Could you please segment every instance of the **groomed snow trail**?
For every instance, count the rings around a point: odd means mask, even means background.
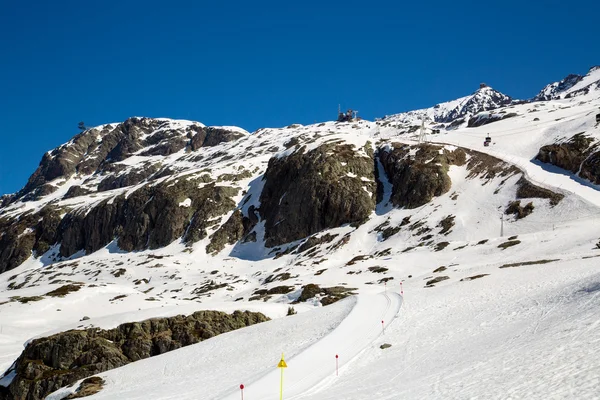
[[[312,395],[327,387],[329,382],[333,382],[336,372],[335,355],[339,355],[339,368],[342,369],[380,336],[384,335],[382,321],[386,327],[393,321],[398,314],[402,303],[402,298],[398,293],[387,291],[377,295],[362,295],[357,297],[357,303],[345,319],[329,334],[296,356],[286,360],[288,367],[284,371],[284,399],[289,400],[300,399],[306,395]],[[274,360],[272,371],[258,380],[246,386],[244,393],[247,399],[272,400],[279,399],[280,370],[275,368],[277,360]],[[239,390],[233,392],[224,400],[238,400],[240,396]]]
[[[399,294],[389,291],[378,294],[353,296],[330,306],[267,322],[224,334],[203,342],[154,357],[142,360],[99,374],[107,383],[101,392],[93,396],[94,399],[147,399],[150,393],[153,400],[219,400],[240,398],[239,383],[245,384],[245,400],[267,400],[279,398],[280,371],[276,367],[282,350],[288,352],[286,359],[288,367],[284,372],[284,396],[286,400],[299,399],[325,389],[335,382],[335,354],[339,355],[340,377],[344,367],[382,335],[382,319],[387,329],[398,314],[402,301]],[[71,393],[78,387],[77,383],[70,387],[61,389],[48,396],[46,400],[59,400]]]

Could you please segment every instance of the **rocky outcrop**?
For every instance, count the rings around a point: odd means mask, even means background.
[[[326,144],[306,153],[302,148],[284,158],[273,157],[269,162],[267,170],[264,176],[265,184],[260,197],[260,216],[265,222],[265,234],[266,246],[271,247],[298,240],[325,229],[338,227],[350,223],[360,223],[366,220],[375,207],[376,188],[373,158],[365,153],[360,153],[349,144]]]
[[[59,210],[48,205],[36,214],[30,212],[15,218],[0,218],[0,273],[10,270],[18,266],[32,255],[40,255],[46,252],[56,241],[57,232],[60,221],[60,210]]]
[[[580,133],[575,135],[568,140],[563,142],[544,146],[540,148],[536,159],[542,162],[552,164],[573,173],[576,173],[585,159],[591,151],[592,138],[586,137],[584,133]]]
[[[191,151],[195,151],[201,147],[206,147],[215,146],[221,143],[233,141],[245,136],[245,135],[239,132],[231,131],[226,129],[215,127],[205,127],[201,129],[198,129],[196,134],[192,138],[190,144]]]
[[[566,141],[541,147],[536,157],[540,162],[551,164],[575,174],[596,184],[600,184],[600,150],[597,142],[596,144],[593,138],[586,136],[583,132],[575,135]]]
[[[214,223],[211,219],[226,213],[236,206],[231,197],[237,195],[238,189],[226,186],[217,186],[213,184],[201,185],[200,180],[183,177],[174,181],[169,180],[155,186],[145,186],[126,196],[122,195],[115,198],[103,201],[90,210],[69,212],[63,219],[59,227],[58,240],[61,244],[60,255],[67,257],[81,250],[91,253],[107,245],[116,238],[121,249],[128,251],[140,250],[148,248],[153,249],[165,246],[182,237],[186,243],[193,243],[207,236],[206,229]]]
[[[158,163],[147,163],[140,168],[133,169],[121,174],[110,174],[99,183],[97,189],[99,192],[121,188],[138,184],[147,179],[160,170],[162,164]]]
[[[211,237],[210,243],[206,246],[206,252],[210,254],[215,254],[222,250],[227,245],[231,245],[245,238],[255,225],[255,223],[250,218],[243,216],[240,210],[236,210],[231,216]]]
[[[71,330],[48,337],[32,340],[7,373],[16,372],[16,376],[7,388],[0,387],[0,400],[37,400],[62,387],[72,384],[81,379],[143,359],[161,354],[208,339],[220,334],[269,320],[261,313],[236,311],[232,314],[216,311],[200,311],[188,316],[181,315],[167,318],[157,318],[144,321],[123,324],[114,329],[106,330],[94,328],[83,330]]]
[[[392,185],[391,203],[397,207],[416,208],[428,203],[434,197],[440,196],[448,191],[452,185],[447,172],[450,165],[464,165],[466,161],[466,153],[461,149],[450,151],[443,147],[428,144],[415,146],[394,143],[392,147],[380,149],[378,157]]]
[[[563,194],[554,192],[548,189],[543,188],[533,184],[527,180],[522,176],[516,184],[517,186],[516,199],[526,199],[533,198],[548,199],[551,206],[555,206],[564,198]]]
[[[16,196],[25,200],[33,200],[45,195],[57,187],[45,184],[61,177],[67,178],[74,174],[89,175],[111,171],[111,164],[122,161],[138,151],[140,156],[167,156],[187,148],[193,151],[205,146],[214,146],[221,143],[236,140],[243,136],[240,132],[214,127],[205,127],[201,124],[193,123],[174,129],[170,120],[132,117],[119,124],[110,124],[87,130],[77,135],[69,142],[45,154],[42,159],[39,166],[23,189]],[[139,171],[133,175],[119,179],[113,178],[102,183],[101,191],[124,186],[128,181],[138,183],[146,177],[140,180]]]
[[[579,172],[579,176],[595,184],[600,184],[600,150],[598,150],[589,155],[583,162],[581,168]]]
[[[489,112],[491,113],[481,113],[474,116],[468,120],[467,127],[477,127],[489,124],[498,121],[518,116],[518,113],[495,113]]]

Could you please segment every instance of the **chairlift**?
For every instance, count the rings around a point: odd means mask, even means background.
[[[490,136],[488,135],[490,134],[488,134],[484,141],[484,146],[487,147],[489,146],[492,140]]]

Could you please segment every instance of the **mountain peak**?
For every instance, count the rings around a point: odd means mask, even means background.
[[[512,98],[498,91],[484,83],[481,83],[478,89],[470,95],[453,100],[437,104],[429,108],[392,115],[385,118],[387,120],[393,120],[404,123],[415,123],[425,115],[429,119],[437,123],[448,124],[448,127],[454,127],[466,122],[469,117],[483,111],[487,111],[508,105],[512,103]]]
[[[585,76],[575,74],[571,74],[560,81],[549,84],[533,98],[533,101],[542,101],[558,99],[570,98],[582,95],[586,95],[592,92],[599,91],[600,87],[600,66],[592,66]]]

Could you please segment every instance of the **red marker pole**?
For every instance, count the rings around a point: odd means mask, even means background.
[[[336,353],[335,359],[336,357],[336,376],[340,375],[339,374],[338,363],[338,359],[339,357]]]
[[[241,400],[244,400],[244,395],[243,391],[244,389],[244,385],[242,384],[240,384],[241,396]]]
[[[387,292],[387,281],[384,282],[385,291]]]
[[[385,330],[384,321],[383,320],[381,321],[382,325],[383,334],[385,334]]]
[[[401,295],[403,295],[403,289],[402,282],[400,282],[400,287]]]

